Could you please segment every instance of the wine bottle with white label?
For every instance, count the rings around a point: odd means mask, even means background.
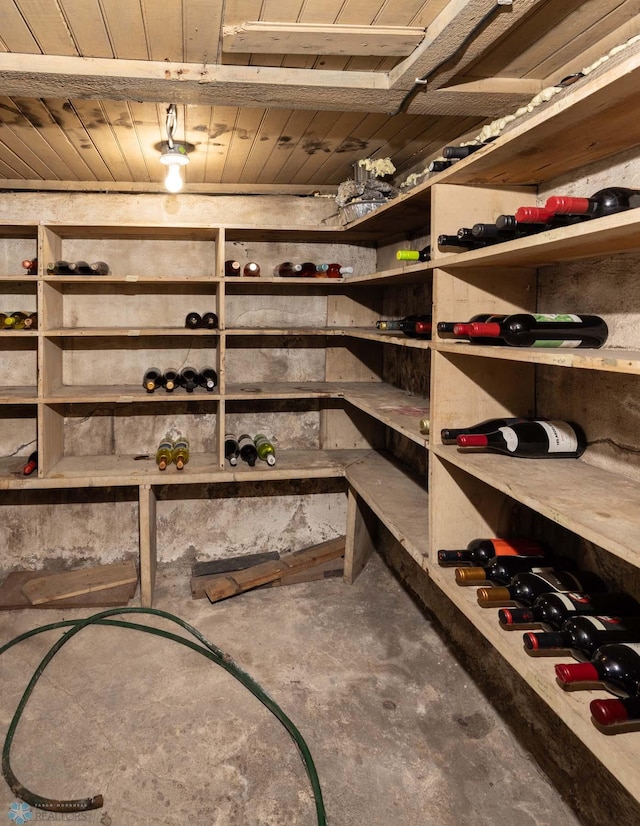
[[[606,342],[608,334],[606,322],[600,316],[592,315],[560,314],[537,314],[520,313],[508,316],[501,321],[475,322],[469,325],[468,334],[472,343],[477,338],[495,338],[510,346],[557,348],[561,347],[582,348],[600,348]]]
[[[600,646],[613,643],[640,642],[640,617],[586,616],[577,616],[567,620],[558,632],[527,632],[522,636],[526,650],[533,652],[541,650],[569,650],[575,659],[582,662],[590,660]]]
[[[530,607],[541,594],[553,592],[572,592],[585,590],[598,591],[604,590],[604,585],[595,575],[582,571],[577,575],[564,571],[536,571],[516,574],[508,585],[504,586],[486,587],[479,588],[477,593],[478,601],[482,606],[502,605],[514,602],[519,606]]]
[[[533,420],[510,424],[487,434],[464,434],[456,436],[456,444],[460,447],[482,448],[515,457],[526,458],[579,458],[586,448],[586,438],[581,428],[574,422]]]
[[[525,625],[536,624],[549,631],[559,630],[568,619],[577,616],[590,616],[614,613],[618,616],[640,616],[640,604],[631,596],[622,592],[585,593],[581,592],[549,592],[538,597],[530,608],[503,608],[498,613],[499,623],[504,626]]]

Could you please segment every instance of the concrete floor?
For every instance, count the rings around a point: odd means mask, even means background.
[[[494,826],[511,822],[523,826],[573,826],[579,822],[524,752],[381,560],[376,556],[351,588],[338,580],[256,591],[216,605],[189,599],[188,572],[173,567],[160,572],[156,605],[189,621],[259,681],[297,725],[311,749],[321,781],[329,826]],[[65,816],[39,812],[36,819],[76,821],[112,826],[158,824],[221,826],[312,826],[316,821],[308,780],[296,748],[278,721],[222,669],[183,647],[152,636],[123,629],[93,628],[80,633],[57,655],[38,684],[16,734],[11,763],[18,778],[34,792],[60,799],[104,793],[105,807],[95,812]],[[60,632],[49,632],[16,647],[0,657],[0,734],[2,738],[32,671]],[[0,613],[0,643],[39,625],[90,612],[32,611]],[[14,797],[0,777],[0,822],[4,822]]]

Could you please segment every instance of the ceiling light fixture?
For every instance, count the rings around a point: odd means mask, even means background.
[[[183,183],[181,168],[189,163],[186,146],[178,142],[175,142],[173,138],[177,124],[177,109],[175,104],[170,104],[167,109],[166,118],[166,123],[167,141],[162,150],[160,162],[167,167],[167,174],[165,178],[165,187],[171,193],[177,193],[182,189]]]

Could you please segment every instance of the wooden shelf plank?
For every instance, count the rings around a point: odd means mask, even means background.
[[[534,657],[527,654],[522,643],[522,634],[516,631],[505,631],[499,626],[496,609],[484,608],[479,605],[476,596],[476,588],[458,586],[455,582],[453,569],[445,569],[430,562],[428,568],[430,577],[514,669],[555,712],[594,754],[616,777],[637,800],[640,796],[640,774],[637,769],[640,752],[640,731],[607,736],[598,731],[591,721],[589,702],[595,698],[610,696],[605,691],[595,690],[565,691],[556,682],[553,665],[558,662],[572,661],[566,652],[557,657]]]
[[[404,466],[396,462],[390,455],[372,451],[346,466],[346,475],[349,483],[415,561],[425,570],[427,565],[428,543],[428,494],[424,484]]]
[[[432,260],[427,262],[420,262],[364,275],[348,275],[342,279],[342,283],[349,285],[356,284],[378,285],[383,286],[393,283],[393,285],[398,284],[419,283],[431,278],[432,271],[438,264]]]
[[[135,338],[144,336],[151,337],[192,337],[216,337],[220,335],[220,330],[191,329],[183,327],[176,328],[170,327],[148,327],[135,329],[131,328],[101,327],[79,327],[77,328],[61,328],[45,330],[44,335],[48,338],[83,337],[89,338],[94,337],[130,337]]]
[[[150,275],[131,275],[44,275],[41,280],[52,284],[61,283],[103,284],[107,283],[120,284],[154,284],[159,283],[163,284],[206,283],[220,283],[222,278],[209,275],[164,275],[160,274]]]
[[[489,358],[537,364],[638,375],[640,374],[640,350],[631,350],[610,348],[592,349],[564,348],[540,348],[500,347],[475,345],[465,342],[447,342],[439,341],[431,345],[440,352],[483,358]]]
[[[283,399],[328,398],[336,398],[342,396],[339,383],[327,382],[310,382],[240,383],[227,383],[225,390],[225,399],[230,400]]]
[[[429,436],[421,433],[419,429],[420,418],[430,418],[429,400],[382,382],[359,382],[357,383],[341,383],[337,385],[341,394],[349,403],[380,421],[423,447],[427,447]]]
[[[202,388],[197,388],[191,393],[187,393],[184,389],[180,388],[173,392],[167,392],[161,388],[153,393],[147,393],[142,386],[132,385],[67,385],[53,389],[42,401],[47,404],[112,402],[117,403],[144,403],[183,402],[195,399],[199,401],[207,400],[216,402],[220,400],[220,393],[216,392],[208,392]]]
[[[9,274],[0,276],[0,282],[19,283],[25,283],[26,285],[37,284],[38,276],[36,275],[29,275],[25,273],[24,274],[14,275]]]
[[[4,329],[0,331],[1,340],[10,337],[26,338],[29,337],[37,337],[37,330],[29,329],[25,329],[15,330],[10,328],[8,329]]]
[[[19,386],[10,386],[0,387],[0,404],[35,404],[37,399],[37,386],[28,386],[23,385]]]
[[[592,466],[582,459],[531,460],[486,453],[463,451],[453,446],[436,445],[431,448],[437,455],[571,531],[598,545],[634,565],[640,564],[640,552],[637,541],[640,530],[640,486],[632,479]]]
[[[332,327],[291,327],[285,328],[263,327],[236,327],[225,329],[226,336],[331,336],[341,336],[346,333],[342,328]]]
[[[432,340],[426,339],[412,338],[401,332],[391,331],[382,332],[376,328],[360,328],[352,327],[343,329],[342,334],[350,337],[371,340],[390,345],[421,349],[430,349],[432,346]]]

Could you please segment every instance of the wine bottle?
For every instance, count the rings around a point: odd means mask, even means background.
[[[110,270],[109,266],[106,262],[102,261],[97,261],[90,264],[90,269],[93,275],[108,275]]]
[[[410,337],[423,338],[431,338],[432,324],[432,317],[425,314],[423,315],[410,315],[400,319],[381,319],[376,322],[377,329],[384,331],[401,331],[406,335]]]
[[[224,441],[224,452],[225,458],[231,466],[236,466],[237,464],[238,457],[240,453],[238,441],[234,435],[230,434],[225,434]]]
[[[515,556],[533,556],[544,557],[546,550],[534,540],[522,539],[483,538],[471,540],[465,549],[457,550],[438,550],[437,554],[439,565],[480,565],[487,564],[496,557]]]
[[[25,323],[29,313],[22,311],[13,311],[5,316],[4,323],[5,327],[9,329],[18,330],[24,329],[26,325]]]
[[[202,327],[203,320],[200,314],[194,311],[190,311],[186,316],[185,321],[185,328],[196,329]]]
[[[301,275],[302,265],[297,263],[289,262],[284,262],[275,266],[273,272],[274,276],[287,277],[295,277]]]
[[[558,592],[540,595],[529,608],[503,608],[498,613],[498,618],[501,625],[508,626],[523,624],[539,624],[546,630],[558,630],[569,618],[579,616],[589,616],[608,613],[614,613],[619,616],[640,616],[640,604],[627,593],[602,592],[588,593],[572,592],[562,593]]]
[[[495,557],[483,566],[459,567],[455,569],[455,579],[458,585],[473,585],[484,582],[489,582],[501,585],[508,585],[516,574],[525,572],[551,570],[548,557],[536,555],[529,556],[525,555],[512,555],[514,556]]]
[[[239,276],[240,274],[241,267],[239,262],[235,260],[230,259],[225,261],[224,268],[224,272],[225,276]]]
[[[321,264],[317,265],[312,262],[303,262],[301,265],[301,270],[299,274],[302,277],[316,277],[319,272],[325,272],[329,269],[327,264]]]
[[[192,393],[198,384],[198,372],[193,366],[185,366],[180,370],[179,379],[179,386],[183,387],[188,393]]]
[[[271,441],[264,434],[260,433],[254,437],[254,443],[257,453],[259,459],[266,462],[268,465],[272,466],[276,464],[275,450]]]
[[[429,261],[431,257],[431,248],[429,244],[420,250],[414,250],[410,249],[397,251],[396,256],[397,260],[404,261]]]
[[[438,322],[437,329],[440,337],[462,339],[467,341],[471,341],[470,334],[471,324],[475,322],[499,322],[508,317],[504,314],[497,314],[485,313],[475,315],[467,322]],[[481,344],[489,346],[499,346],[502,342],[498,339],[482,337],[475,337],[473,343],[476,344]]]
[[[456,235],[459,240],[468,244],[469,248],[479,248],[495,244],[498,240],[494,238],[481,238],[474,236],[472,228],[468,227],[460,227],[457,231]]]
[[[24,319],[24,329],[36,329],[38,325],[38,316],[36,312],[30,312],[32,313],[27,313]]]
[[[163,375],[161,370],[155,367],[151,367],[146,370],[143,377],[142,385],[148,393],[152,393],[163,384]]]
[[[5,325],[5,321],[7,317],[6,313],[0,312],[0,330],[10,329]]]
[[[544,208],[536,207],[519,207],[513,215],[501,215],[496,218],[496,226],[501,229],[510,229],[527,227],[527,234],[544,231],[559,227],[564,227],[579,223],[585,220],[584,216],[555,215]]]
[[[429,435],[430,431],[430,417],[422,417],[419,422],[419,430],[421,434],[425,435]]]
[[[162,385],[167,392],[172,392],[179,385],[179,373],[177,369],[172,368],[168,368],[164,370],[162,377]]]
[[[467,157],[485,146],[487,142],[481,142],[481,143],[461,145],[453,145],[445,146],[442,153],[445,159],[462,159]]]
[[[218,378],[216,370],[210,366],[206,366],[199,371],[197,379],[198,385],[204,388],[209,392],[213,392],[218,383]]]
[[[37,275],[38,271],[38,257],[31,259],[24,259],[22,262],[22,267],[27,270],[26,274],[31,275]]]
[[[472,238],[460,238],[456,235],[448,234],[440,234],[437,239],[437,244],[439,249],[444,252],[451,251],[462,250],[466,251],[484,245],[479,239],[476,240]]]
[[[23,475],[28,476],[32,475],[37,469],[38,465],[38,453],[39,452],[35,451],[30,454],[26,463],[23,468]]]
[[[165,437],[160,443],[156,451],[156,462],[160,470],[164,471],[173,460],[173,440],[167,437]]]
[[[631,208],[631,200],[640,197],[640,190],[621,187],[611,187],[599,191],[587,198],[578,198],[566,196],[550,196],[545,203],[545,209],[554,214],[563,214],[584,215],[594,218],[601,217],[623,211]]]
[[[189,443],[187,437],[181,436],[174,441],[173,448],[173,460],[178,470],[182,470],[189,460]]]
[[[77,261],[75,262],[69,262],[69,269],[72,274],[83,275],[88,275],[93,274],[93,270],[87,261]]]
[[[552,592],[581,591],[584,587],[581,580],[568,571],[542,571],[538,572],[524,572],[515,575],[507,586],[483,587],[477,591],[479,603],[484,606],[501,605],[505,603],[514,602],[521,606],[530,607],[540,594]],[[586,584],[594,578],[581,572],[580,576],[584,579]],[[603,590],[597,586],[594,582],[594,590]]]
[[[201,326],[205,329],[217,329],[219,324],[218,315],[214,312],[210,311],[203,314],[202,319],[202,324]]]
[[[595,616],[577,616],[568,619],[558,631],[526,632],[523,636],[524,645],[528,651],[549,650],[569,650],[574,658],[582,662],[590,660],[602,645],[615,643],[640,642],[640,617],[629,617],[625,618],[593,615]]]
[[[637,697],[640,693],[640,643],[629,642],[605,644],[600,647],[589,662],[573,663],[563,663],[555,665],[555,671],[558,681],[563,685],[567,685],[585,682],[590,683],[597,682],[602,684],[607,690],[616,695],[622,696]]]
[[[60,260],[58,261],[48,263],[47,268],[47,274],[72,274],[69,265],[69,261]]]
[[[514,222],[503,221],[501,227],[497,223],[475,223],[472,228],[472,234],[474,238],[492,240],[499,242],[504,242],[538,233],[545,229],[545,225],[533,223],[529,224],[523,223],[517,224],[514,218]],[[513,216],[499,216],[503,218]]]
[[[579,458],[586,448],[586,438],[581,428],[576,423],[553,420],[548,421],[532,420],[512,424],[487,434],[464,434],[456,437],[456,444],[461,447],[478,447],[521,458]]]
[[[343,266],[338,263],[330,263],[326,272],[326,277],[331,278],[340,278],[346,275],[353,274],[353,267]]]
[[[511,346],[556,348],[561,347],[584,348],[599,348],[606,342],[608,331],[607,325],[601,317],[592,315],[558,314],[537,314],[519,313],[506,317],[502,322],[473,322],[468,332],[472,342],[478,337],[499,338],[503,344]]]
[[[247,262],[244,266],[243,271],[243,275],[247,277],[260,277],[260,266],[255,262]]]
[[[429,163],[427,170],[430,173],[435,173],[443,171],[451,166],[455,161],[455,159],[451,159],[447,160],[434,160]]]
[[[240,458],[252,467],[255,465],[258,455],[253,440],[249,434],[241,434],[238,440]]]
[[[502,427],[508,427],[528,420],[524,418],[514,417],[508,417],[506,418],[500,418],[488,419],[471,426],[460,428],[445,428],[441,429],[441,440],[444,445],[456,444],[457,436],[468,434],[487,434],[495,431]]]
[[[608,726],[620,723],[633,722],[640,719],[640,697],[631,697],[627,698],[603,699],[592,700],[590,703],[590,711],[595,721],[603,726]]]

